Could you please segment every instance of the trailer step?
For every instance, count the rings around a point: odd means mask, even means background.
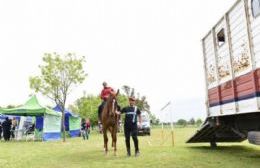
[[[229,127],[220,125],[221,126],[214,126],[207,121],[209,120],[206,120],[202,126],[186,143],[193,143],[212,142],[240,142],[246,139],[246,136],[245,136],[234,129]]]

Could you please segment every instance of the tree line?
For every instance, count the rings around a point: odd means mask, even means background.
[[[196,126],[200,126],[202,124],[202,120],[200,118],[196,120],[193,118],[189,119],[191,120],[180,119],[174,124],[180,126],[185,127],[189,125]]]

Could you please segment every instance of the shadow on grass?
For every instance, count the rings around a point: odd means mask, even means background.
[[[109,151],[107,155],[104,154],[104,151],[100,150],[94,150],[88,151],[86,148],[86,151],[82,151],[75,153],[68,154],[59,156],[61,160],[65,160],[64,159],[69,162],[70,161],[74,162],[91,161],[101,162],[108,161],[125,159],[126,157],[126,155],[122,155],[121,153],[116,156],[114,156],[114,152],[113,151]]]
[[[212,153],[226,155],[224,156],[232,155],[232,157],[240,157],[249,158],[253,159],[254,158],[259,160],[260,162],[260,150],[253,147],[246,146],[240,145],[231,145],[227,146],[219,146],[215,148],[211,148],[210,146],[193,146],[185,147],[191,150],[203,152]]]
[[[27,144],[30,143],[46,143],[44,141],[36,140],[35,141],[31,140],[26,140],[28,141],[24,140],[14,140],[6,141],[2,140],[1,139],[0,144],[2,143],[5,144],[9,144],[7,143],[12,144],[27,143]]]

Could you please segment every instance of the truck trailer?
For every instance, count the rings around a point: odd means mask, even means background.
[[[205,36],[202,40],[203,57],[204,63],[206,91],[206,100],[207,118],[200,128],[186,143],[192,143],[209,142],[213,148],[219,142],[240,142],[248,139],[250,143],[256,144],[260,144],[260,0],[237,0],[234,4]]]

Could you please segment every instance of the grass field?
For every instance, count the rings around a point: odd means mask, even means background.
[[[100,168],[111,167],[121,167],[125,168],[132,167],[140,168],[145,167],[154,168],[152,167],[189,168],[260,168],[260,147],[248,144],[248,142],[227,144],[220,144],[218,148],[213,150],[210,148],[208,144],[185,144],[185,141],[195,132],[196,128],[177,128],[175,131],[175,146],[172,148],[171,139],[171,135],[169,130],[164,131],[164,141],[161,140],[161,129],[152,129],[152,137],[146,136],[139,137],[141,155],[136,159],[133,155],[131,158],[127,158],[125,148],[123,135],[119,133],[118,142],[118,156],[114,156],[111,147],[108,156],[104,156],[103,149],[103,140],[101,135],[93,132],[91,135],[90,140],[84,141],[80,138],[68,139],[66,143],[60,142],[0,142],[0,167],[37,168],[68,168],[95,167]],[[133,144],[131,140],[132,152],[133,150]]]

